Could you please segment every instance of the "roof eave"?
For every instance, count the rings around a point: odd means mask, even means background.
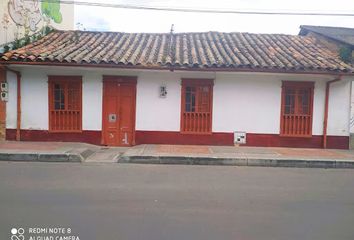
[[[283,69],[261,68],[251,68],[247,67],[239,68],[229,68],[225,67],[223,68],[219,67],[205,68],[193,68],[181,67],[165,66],[167,67],[159,66],[146,66],[138,65],[140,66],[128,65],[104,64],[80,63],[71,63],[49,62],[30,62],[8,61],[0,61],[0,65],[16,65],[39,66],[53,66],[76,67],[101,68],[109,68],[124,69],[147,70],[154,70],[177,71],[192,71],[215,72],[253,72],[276,73],[309,74],[336,75],[341,75],[354,76],[354,72],[346,71],[324,70],[315,70],[297,69],[299,70],[291,69]]]

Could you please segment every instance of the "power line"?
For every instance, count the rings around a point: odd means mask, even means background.
[[[206,8],[202,9],[190,8],[179,8],[163,7],[139,5],[116,4],[110,3],[86,2],[70,0],[61,0],[60,3],[63,4],[71,4],[88,6],[105,7],[116,8],[129,9],[144,10],[167,11],[174,12],[207,13],[233,14],[256,15],[282,15],[305,16],[325,16],[348,17],[354,17],[354,13],[341,13],[319,12],[293,12],[287,11],[285,12],[265,11],[246,10],[248,11],[233,10],[211,9]],[[41,2],[59,2],[56,0],[38,0]],[[25,0],[28,1],[34,1],[32,0]]]

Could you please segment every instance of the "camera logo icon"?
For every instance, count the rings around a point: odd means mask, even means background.
[[[12,228],[11,231],[11,240],[24,240],[24,229],[22,228]]]

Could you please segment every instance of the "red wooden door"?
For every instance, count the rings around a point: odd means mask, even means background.
[[[127,146],[134,145],[135,137],[135,104],[136,88],[136,84],[131,82],[122,81],[122,79],[115,80],[104,80],[103,107],[103,144],[111,146]]]

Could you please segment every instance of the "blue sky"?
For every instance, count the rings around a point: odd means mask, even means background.
[[[236,32],[273,33],[298,34],[300,25],[314,25],[333,26],[350,27],[354,28],[354,17],[333,17],[311,16],[284,16],[221,14],[199,13],[189,13],[158,11],[144,10],[135,10],[114,8],[83,6],[75,6],[75,22],[80,22],[86,30],[116,31],[131,32],[169,32],[173,23],[176,32],[190,32],[213,31]],[[78,0],[77,1],[109,3],[165,7],[190,8],[212,8],[232,10],[285,11],[305,11],[350,13],[354,13],[354,0],[321,0],[299,0],[295,1],[281,0],[181,0],[166,0],[164,1],[154,0]]]

